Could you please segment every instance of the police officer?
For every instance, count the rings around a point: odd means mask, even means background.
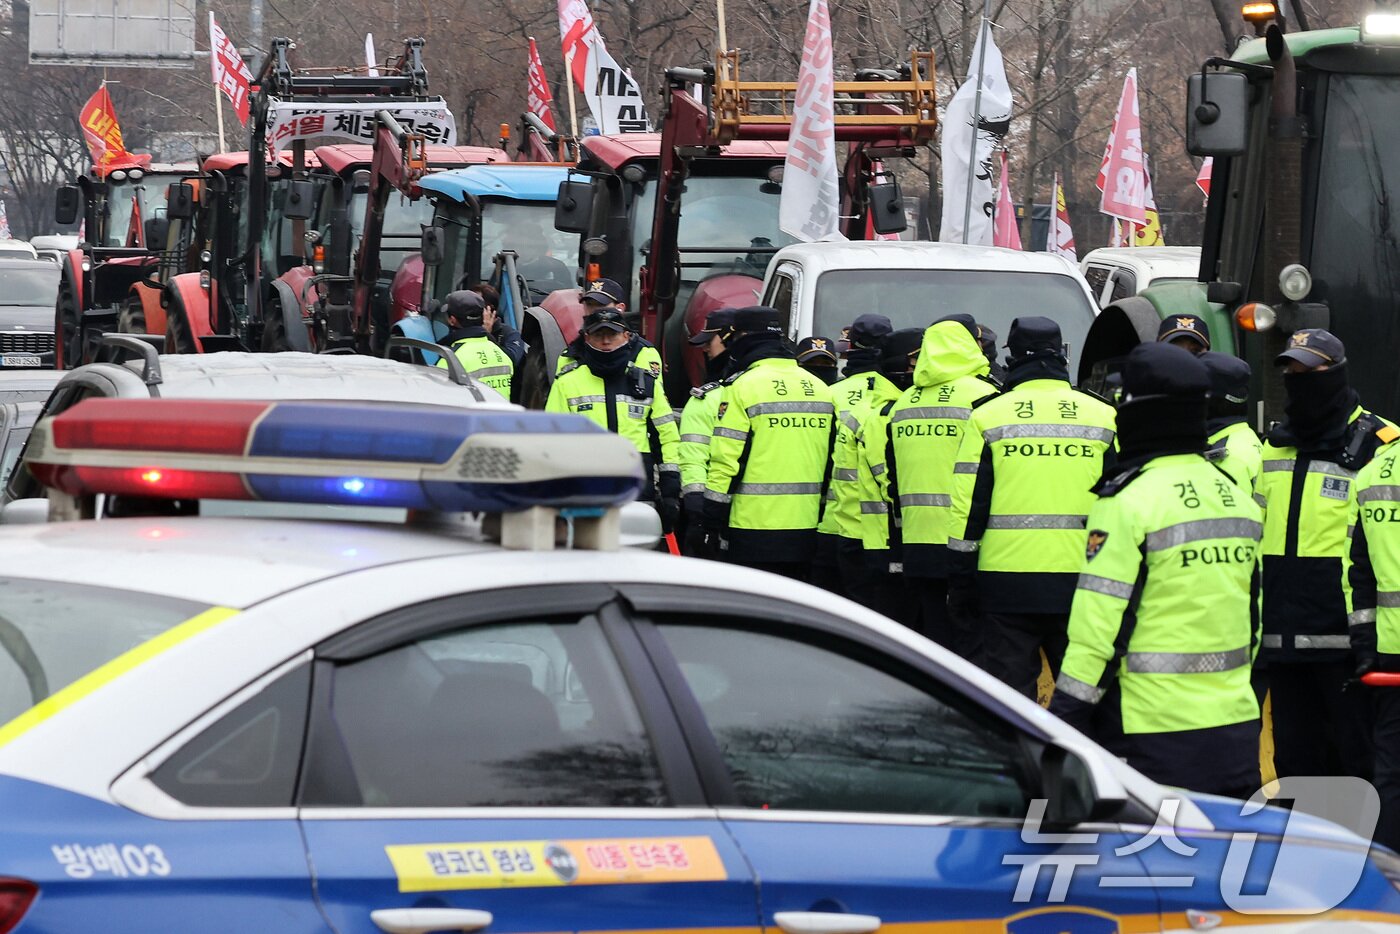
[[[711,443],[705,506],[705,531],[711,546],[729,561],[776,572],[797,579],[806,579],[828,479],[835,414],[828,387],[799,368],[784,336],[781,315],[773,308],[754,306],[737,310],[730,352],[732,361]]]
[[[1259,788],[1259,708],[1250,684],[1251,662],[1257,646],[1258,546],[1262,532],[1261,510],[1237,484],[1205,458],[1208,372],[1182,348],[1161,343],[1138,345],[1127,356],[1123,373],[1124,401],[1117,413],[1119,460],[1095,489],[1100,498],[1089,508],[1086,550],[1073,600],[1067,647],[1050,710],[1080,727],[1152,780],[1205,793],[1247,798]]]
[[[578,359],[565,365],[556,378],[546,404],[546,411],[581,413],[605,428],[630,439],[643,456],[644,474],[650,482],[644,485],[642,499],[656,501],[666,531],[674,530],[680,514],[680,484],[677,419],[655,374],[635,364],[629,349],[629,334],[618,310],[604,307],[590,313],[583,321],[584,342]]]
[[[1159,326],[1157,341],[1177,345],[1197,356],[1211,349],[1209,327],[1201,317],[1191,314],[1169,315]]]
[[[973,411],[957,453],[949,531],[949,610],[959,628],[980,617],[984,643],[982,656],[989,671],[1028,696],[1035,698],[1043,648],[1054,675],[1064,652],[1069,613],[1086,537],[1086,517],[1115,438],[1112,407],[1071,387],[1059,324],[1045,317],[1024,317],[1014,320],[1008,336],[1006,392]]]
[[[898,489],[886,466],[890,462],[889,439],[889,416],[894,403],[904,391],[912,386],[923,342],[923,330],[916,328],[896,330],[882,342],[880,365],[881,382],[872,390],[866,403],[854,412],[857,422],[856,441],[859,447],[858,476],[862,538],[867,565],[873,575],[874,608],[885,615],[917,631],[922,631],[917,597],[907,586],[904,573],[902,544],[898,514],[894,504]]]
[[[976,628],[953,632],[947,610],[948,542],[954,466],[960,441],[973,409],[994,397],[1000,391],[990,378],[990,367],[978,340],[980,329],[969,316],[959,315],[937,322],[924,332],[912,383],[892,405],[887,416],[888,455],[884,444],[878,452],[880,466],[871,468],[884,479],[899,520],[902,549],[901,561],[906,588],[919,607],[918,630],[970,660],[979,661],[980,634]]]
[[[1343,562],[1350,639],[1358,677],[1372,671],[1400,672],[1400,445],[1387,445],[1358,473],[1351,502],[1349,526],[1353,529],[1351,543]],[[1400,687],[1368,688],[1373,716],[1374,784],[1380,796],[1381,813],[1375,836],[1376,841],[1393,849],[1400,848]]]
[[[1369,462],[1377,447],[1398,437],[1393,425],[1363,409],[1348,381],[1344,344],[1332,334],[1320,328],[1296,331],[1275,362],[1284,367],[1285,419],[1267,434],[1259,489],[1266,501],[1263,547],[1263,639],[1261,657],[1267,668],[1272,704],[1276,772],[1281,776],[1342,774],[1370,778],[1371,754],[1366,701],[1361,691],[1342,691],[1354,670],[1340,575],[1355,473]]]
[[[800,367],[830,385],[836,382],[838,377],[838,360],[833,343],[829,338],[817,336],[801,339],[796,346],[796,359]]]
[[[514,368],[512,360],[489,336],[489,327],[495,323],[492,311],[488,309],[481,295],[472,290],[457,290],[447,295],[442,306],[450,328],[445,341],[470,376],[494,389],[507,399],[511,397],[511,385]],[[439,359],[436,366],[446,369],[447,361]]]
[[[977,324],[977,338],[982,351],[988,362],[989,366],[988,377],[999,386],[1003,383],[1006,373],[1005,368],[997,359],[996,349],[998,337],[997,332],[984,325]],[[952,317],[971,317],[969,316],[948,316]]]
[[[846,362],[843,377],[831,386],[831,396],[837,412],[837,435],[833,450],[832,472],[826,507],[818,529],[817,548],[812,562],[811,579],[813,584],[844,595],[870,607],[876,607],[875,574],[866,558],[862,541],[862,499],[858,436],[862,420],[855,414],[869,403],[869,397],[876,389],[887,390],[890,383],[880,375],[881,344],[892,331],[890,320],[883,315],[862,314],[843,333]]]
[[[724,396],[721,380],[725,374],[730,360],[726,345],[732,336],[735,309],[727,308],[712,312],[707,316],[704,328],[687,340],[691,345],[701,347],[706,357],[706,383],[692,389],[681,415],[679,453],[684,511],[683,553],[694,556],[703,555],[703,507],[710,453],[710,446],[718,407]]]
[[[623,289],[614,279],[602,278],[592,283],[581,294],[580,301],[585,311],[585,318],[596,311],[609,310],[617,313],[628,332],[628,347],[630,359],[638,366],[651,372],[655,377],[660,378],[662,370],[662,361],[658,349],[639,334],[640,320],[636,314],[628,312]],[[556,366],[559,373],[571,362],[581,359],[585,340],[582,331],[560,356]]]
[[[524,342],[519,330],[507,324],[499,312],[500,304],[500,295],[498,290],[488,282],[482,281],[470,286],[470,290],[481,296],[485,304],[484,327],[491,338],[507,355],[516,369],[520,367],[528,351],[528,345]]]
[[[1206,366],[1211,384],[1207,410],[1207,456],[1227,473],[1243,488],[1256,496],[1256,500],[1262,502],[1262,497],[1255,494],[1262,469],[1262,441],[1247,422],[1247,405],[1251,372],[1248,362],[1229,354],[1209,351],[1199,355],[1200,361]]]

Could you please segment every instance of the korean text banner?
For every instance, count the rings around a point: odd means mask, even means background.
[[[386,109],[408,131],[421,133],[429,144],[456,145],[455,118],[442,99],[438,99],[419,102],[399,102],[387,107],[383,102],[360,103],[341,103],[318,106],[271,99],[268,111],[267,143],[270,153],[275,155],[297,139],[330,139],[353,143],[372,143],[375,135],[375,112]]]

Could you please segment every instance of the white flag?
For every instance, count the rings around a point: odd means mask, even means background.
[[[1064,257],[1074,263],[1078,262],[1074,236],[1071,228],[1064,189],[1061,184],[1059,174],[1055,172],[1052,192],[1050,225],[1046,248],[1047,252]]]
[[[367,75],[373,77],[379,76],[378,63],[372,33],[366,33],[364,46],[366,61]]]
[[[834,123],[834,75],[832,57],[832,33],[827,0],[811,0],[785,161],[779,216],[781,230],[802,241],[845,239],[840,232],[840,194]]]
[[[1012,98],[1002,56],[991,35],[990,23],[985,23],[969,61],[972,73],[949,100],[942,123],[941,153],[943,193],[942,220],[939,237],[941,241],[988,245],[993,243],[993,210],[995,198],[992,181],[992,153],[1010,129]],[[973,171],[969,173],[969,158],[973,156],[974,109],[977,96],[977,73],[979,58],[982,62],[980,115],[977,119],[976,148]],[[963,225],[970,185],[972,206],[966,232]],[[982,46],[985,40],[986,48],[983,57]]]
[[[639,88],[631,73],[618,64],[608,52],[601,35],[584,0],[557,0],[564,57],[576,86],[582,91],[599,133],[650,132],[650,124]]]
[[[2,197],[0,197],[0,239],[10,239],[12,235],[7,216],[5,203]]]

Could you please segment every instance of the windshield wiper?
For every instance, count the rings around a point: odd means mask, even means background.
[[[36,705],[49,696],[49,687],[45,671],[29,640],[17,626],[0,616],[0,646],[16,663],[24,674],[29,688],[32,703]]]

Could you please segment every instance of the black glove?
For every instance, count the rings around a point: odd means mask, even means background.
[[[957,619],[976,618],[980,613],[980,602],[974,578],[970,575],[952,575],[948,581],[948,608],[950,615]]]
[[[1367,653],[1360,653],[1357,657],[1357,663],[1355,671],[1356,678],[1360,679],[1365,675],[1377,669],[1379,665],[1379,659],[1375,654]]]
[[[681,501],[674,497],[663,497],[657,502],[657,507],[662,523],[663,533],[674,533],[678,528],[681,512]]]
[[[1058,717],[1076,729],[1088,735],[1092,735],[1094,705],[1085,702],[1057,690],[1052,697],[1048,712]]]

